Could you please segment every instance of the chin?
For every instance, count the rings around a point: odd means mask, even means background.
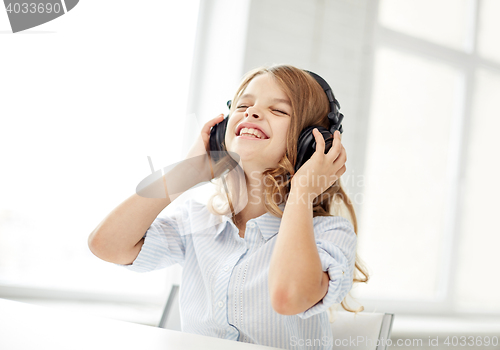
[[[235,152],[239,156],[242,162],[248,162],[259,158],[260,157],[261,159],[261,152],[256,152],[248,150],[236,150],[232,152]]]

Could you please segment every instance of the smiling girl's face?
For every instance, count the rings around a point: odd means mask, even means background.
[[[236,107],[228,122],[225,138],[227,150],[238,154],[245,168],[251,168],[252,170],[263,171],[267,168],[275,167],[284,155],[286,148],[286,136],[290,123],[292,110],[290,101],[271,75],[266,73],[259,75],[252,79],[237,101],[233,101]],[[257,138],[248,134],[255,133],[259,136]]]

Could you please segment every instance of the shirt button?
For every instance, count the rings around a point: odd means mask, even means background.
[[[218,304],[218,306],[222,308],[224,305],[225,304],[221,301],[219,301]]]
[[[255,227],[255,223],[251,222],[249,224],[248,222],[248,227],[253,228]]]
[[[224,268],[224,271],[228,271],[229,270],[229,266],[226,265]]]

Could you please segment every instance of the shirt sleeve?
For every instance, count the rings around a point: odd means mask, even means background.
[[[132,264],[125,265],[119,264],[114,264],[136,272],[148,272],[171,266],[178,263],[182,266],[184,262],[185,254],[185,238],[184,231],[186,215],[185,202],[175,208],[171,213],[165,214],[165,212],[160,213],[143,236],[144,242],[138,255]]]
[[[301,313],[297,314],[300,318],[305,319],[325,311],[334,304],[341,302],[351,289],[353,284],[353,278],[356,253],[357,238],[352,225],[347,219],[339,216],[333,217],[316,217],[314,227],[315,237],[319,255],[321,262],[322,270],[328,273],[330,279],[327,293],[324,298],[310,308]]]

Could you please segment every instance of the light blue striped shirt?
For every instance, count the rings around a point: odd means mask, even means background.
[[[323,271],[328,271],[330,279],[327,295],[312,307],[296,315],[280,315],[272,308],[268,288],[268,271],[281,220],[269,213],[247,221],[244,238],[239,237],[239,231],[229,216],[217,216],[209,212],[206,206],[190,198],[176,208],[174,212],[167,215],[160,213],[144,235],[145,241],[139,254],[131,265],[119,265],[136,272],[145,272],[163,268],[179,263],[183,267],[179,298],[182,331],[186,332],[287,349],[332,349],[333,336],[327,310],[331,305],[342,301],[352,287],[357,238],[350,221],[340,216],[313,218],[314,233]],[[284,203],[279,207],[284,211]]]

